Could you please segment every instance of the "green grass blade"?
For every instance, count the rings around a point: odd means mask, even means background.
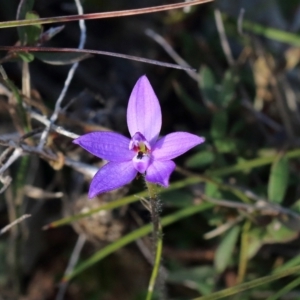
[[[281,270],[286,270],[292,267],[294,267],[300,265],[300,255],[298,255],[294,257],[289,260],[282,265],[277,267],[278,268],[274,269],[273,273],[277,273],[283,271]]]
[[[264,26],[257,23],[252,22],[245,20],[243,20],[243,28],[249,31],[254,33],[276,41],[286,43],[295,46],[300,46],[300,36],[297,34],[290,33],[285,31],[269,27]]]
[[[230,288],[225,289],[221,291],[205,296],[197,298],[192,299],[195,300],[212,300],[221,299],[250,289],[261,285],[266,284],[284,277],[300,272],[300,266],[296,266],[298,267],[291,268],[287,270],[282,271],[275,274],[270,275],[263,277],[247,282],[238,285]]]
[[[128,234],[116,241],[110,244],[97,252],[84,262],[75,268],[72,273],[69,274],[63,278],[63,281],[68,281],[107,256],[128,244],[150,233],[152,229],[152,224],[148,224]],[[170,215],[166,216],[161,219],[161,223],[163,227],[170,225],[180,220],[192,215],[208,209],[214,206],[209,203],[203,203],[198,205],[185,208],[174,213]]]
[[[23,100],[21,94],[20,94],[18,89],[12,81],[8,78],[4,69],[1,64],[0,66],[0,73],[2,76],[7,86],[11,91],[13,94],[15,98],[17,103],[16,110],[19,120],[23,129],[25,133],[28,133],[30,130],[30,125],[27,119],[26,111],[25,110],[23,106]]]
[[[46,225],[43,229],[55,228],[64,225],[69,224],[82,218],[87,217],[93,214],[103,210],[108,210],[117,208],[134,202],[139,201],[139,198],[147,196],[147,192],[145,191],[135,194],[137,195],[131,195],[123,198],[101,206],[97,208],[91,210],[87,212],[64,218]],[[205,175],[208,175],[212,177],[217,176],[223,176],[242,171],[248,170],[262,166],[270,164],[279,156],[274,155],[273,156],[263,157],[236,164],[232,166],[222,168],[215,170],[208,171]],[[203,182],[205,180],[200,177],[190,177],[171,184],[168,189],[161,189],[159,193],[164,193],[170,191],[179,189],[195,183]],[[286,153],[285,156],[287,158],[295,158],[300,157],[300,150],[298,149]]]
[[[215,170],[208,171],[206,174],[208,175],[219,176],[223,176],[228,175],[241,171],[246,171],[259,167],[270,164],[279,156],[277,155],[273,155],[271,156],[264,157],[253,159],[254,160],[245,161],[236,164],[232,166],[222,168]],[[295,158],[300,157],[300,150],[296,149],[288,152],[285,155],[286,158]]]
[[[287,294],[290,291],[296,287],[299,286],[300,282],[300,277],[297,278],[278,291],[278,292],[267,298],[266,300],[274,300],[281,299],[281,296],[283,296]]]

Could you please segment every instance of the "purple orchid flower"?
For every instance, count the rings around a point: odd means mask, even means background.
[[[157,98],[146,76],[142,76],[137,82],[131,94],[128,105],[127,112],[127,123],[131,139],[117,133],[111,132],[94,132],[86,134],[72,141],[92,154],[96,156],[109,161],[95,175],[91,183],[88,195],[90,199],[101,193],[107,192],[118,188],[128,183],[134,179],[138,173],[144,174],[146,181],[166,187],[169,185],[169,180],[170,174],[175,170],[175,164],[172,159],[184,153],[193,147],[204,142],[204,138],[185,132],[175,132],[158,139],[162,124],[161,109]]]

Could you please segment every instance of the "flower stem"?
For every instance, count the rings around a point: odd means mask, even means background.
[[[146,183],[149,195],[150,205],[151,211],[151,215],[153,226],[153,245],[157,245],[159,226],[159,209],[157,196],[156,187],[155,185],[150,183],[146,181]]]
[[[162,252],[163,243],[162,239],[161,234],[158,234],[159,237],[157,241],[156,247],[156,251],[154,264],[151,276],[148,287],[147,295],[146,300],[151,300],[153,295],[155,284],[157,279],[159,275],[160,264]],[[163,233],[162,232],[162,228],[160,223],[158,229],[159,229],[159,233]]]
[[[160,266],[162,251],[163,244],[162,237],[162,227],[160,221],[159,215],[160,209],[158,201],[156,189],[156,185],[150,183],[146,181],[147,188],[149,193],[150,206],[151,210],[151,214],[153,226],[153,234],[152,238],[153,244],[153,249],[155,253],[155,256],[153,268],[150,280],[149,282],[146,300],[151,300],[153,295],[155,284],[160,274],[159,275]]]

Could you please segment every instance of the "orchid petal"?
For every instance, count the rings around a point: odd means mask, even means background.
[[[169,185],[169,178],[171,174],[174,170],[176,166],[174,162],[170,160],[171,161],[153,161],[151,165],[148,168],[146,174],[146,181],[153,183],[163,185],[161,186],[168,187]]]
[[[164,137],[158,140],[152,149],[152,155],[154,160],[158,160],[162,161],[166,160],[170,160],[184,153],[189,150],[195,146],[204,142],[205,140],[204,138],[189,133],[183,132],[176,132],[167,135]]]
[[[131,136],[134,136],[135,133],[140,132],[152,145],[156,140],[160,131],[162,123],[161,110],[158,100],[153,90],[151,85],[146,76],[142,76],[137,82],[132,91],[129,101],[127,111],[127,122],[129,131]]]
[[[137,154],[132,160],[134,168],[138,171],[138,172],[144,174],[147,169],[150,163],[150,157],[147,155],[143,155],[143,153],[141,157],[139,157],[139,154]]]
[[[101,193],[107,192],[115,189],[119,188],[124,185],[127,184],[134,179],[138,172],[135,170],[131,161],[127,162],[110,162],[105,165],[97,172],[92,181],[90,185],[88,196],[90,199]]]
[[[80,145],[83,148],[88,151],[92,154],[103,159],[115,162],[129,161],[134,157],[135,153],[129,150],[129,146],[130,140],[122,135],[112,132],[93,132],[84,135],[74,140],[73,143]]]

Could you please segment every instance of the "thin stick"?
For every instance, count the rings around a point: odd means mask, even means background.
[[[0,190],[0,194],[2,193],[8,188],[12,181],[12,178],[9,176],[5,176],[4,178],[1,174],[0,176],[0,181],[3,185],[1,189]]]
[[[226,57],[228,63],[231,68],[235,64],[230,47],[228,41],[226,34],[220,10],[216,9],[215,8],[214,12],[216,24],[218,31],[223,51]]]
[[[0,28],[5,28],[25,26],[29,25],[46,24],[65,22],[84,20],[101,19],[105,18],[122,17],[142,14],[159,12],[174,9],[185,8],[183,7],[193,6],[210,2],[215,0],[195,0],[190,2],[182,2],[173,4],[157,6],[143,8],[139,9],[135,9],[118,11],[98,13],[95,13],[80,15],[64,16],[48,18],[42,18],[34,20],[33,19],[19,20],[15,20],[3,22],[0,23]]]
[[[29,214],[24,214],[24,215],[20,217],[0,230],[0,235],[4,234],[6,232],[12,228],[14,226],[26,219],[32,216]]]
[[[1,174],[6,171],[6,169],[22,155],[23,151],[21,148],[16,148],[12,154],[6,162],[0,169],[0,174]]]
[[[108,56],[126,59],[155,65],[165,67],[182,70],[190,71],[195,70],[190,67],[186,67],[170,63],[162,62],[155,60],[140,57],[129,55],[124,54],[105,51],[96,50],[88,49],[66,48],[43,47],[16,46],[0,46],[0,51],[4,51],[27,52],[50,52],[75,53],[92,54]]]
[[[69,71],[62,90],[56,102],[54,111],[51,117],[50,116],[50,121],[49,123],[42,134],[40,140],[38,147],[40,151],[44,146],[52,124],[56,121],[60,112],[62,102],[69,88],[71,82],[74,76],[76,70],[79,64],[79,62],[75,62],[77,63],[74,63]],[[79,22],[80,32],[80,39],[78,49],[83,49],[86,39],[86,28],[84,20],[80,20]],[[78,12],[79,15],[83,15],[83,9],[80,0],[75,0],[76,5]]]
[[[65,271],[64,276],[65,277],[69,274],[71,274],[74,268],[77,263],[81,252],[84,245],[86,241],[86,237],[82,234],[78,237],[76,244],[74,248],[67,267]],[[64,296],[68,286],[69,281],[62,281],[60,284],[58,293],[56,297],[56,300],[63,300]]]
[[[183,68],[190,77],[196,81],[200,80],[198,75],[186,61],[169,45],[163,37],[155,32],[151,29],[146,29],[145,33],[161,46],[177,64]]]
[[[35,154],[42,158],[47,160],[54,161],[58,158],[51,152],[47,149],[41,151],[36,148],[38,147],[33,147],[21,142],[18,143],[9,139],[4,140],[0,138],[0,145],[6,147],[15,148],[14,152],[6,162],[0,169],[0,175],[19,157],[28,153],[31,154]],[[64,164],[71,167],[81,173],[91,178],[95,175],[99,168],[94,166],[76,161],[66,157],[64,159]]]
[[[235,219],[231,221],[226,222],[226,223],[221,225],[215,229],[212,230],[208,232],[203,235],[203,238],[207,240],[210,239],[214,238],[222,234],[231,228],[235,225],[239,223],[244,220],[245,217],[242,215],[240,216],[239,216]]]
[[[12,155],[7,161],[0,169],[0,175],[19,157],[25,153],[36,154],[45,159],[52,160],[57,160],[57,158],[48,148],[46,153],[46,151],[40,151],[35,147],[30,146],[25,143],[19,142],[14,141],[9,139],[2,139],[0,136],[0,145],[3,146],[15,148],[15,149]]]
[[[238,32],[241,36],[244,35],[243,30],[243,22],[245,11],[245,9],[243,8],[241,8],[238,18],[237,26]]]
[[[69,131],[60,126],[54,125],[53,123],[52,128],[53,130],[58,133],[62,135],[70,138],[75,139],[79,137],[79,135],[75,133]],[[29,113],[31,117],[32,118],[46,125],[47,126],[49,126],[50,122],[50,120],[49,120],[44,116],[32,111],[29,112]]]

